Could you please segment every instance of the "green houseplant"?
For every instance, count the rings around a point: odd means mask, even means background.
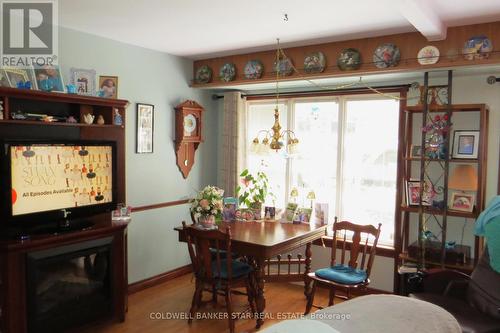
[[[240,205],[243,205],[253,210],[255,215],[256,220],[261,218],[262,203],[264,203],[269,193],[269,181],[267,175],[263,172],[259,171],[255,176],[250,173],[248,169],[246,169],[240,174],[241,180],[241,185],[237,186],[236,190],[238,197]]]

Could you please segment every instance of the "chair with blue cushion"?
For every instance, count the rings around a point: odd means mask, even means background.
[[[344,289],[346,299],[351,298],[351,289],[365,291],[370,282],[369,277],[375,254],[380,232],[381,224],[379,223],[377,229],[372,225],[359,225],[344,221],[338,222],[336,216],[333,228],[333,241],[331,255],[331,261],[329,267],[319,269],[312,273],[308,274],[308,278],[312,280],[312,286],[306,295],[307,299],[305,314],[309,313],[313,305],[315,290],[318,285],[329,288],[329,306],[333,305],[337,289]],[[337,261],[337,245],[339,245],[341,259]],[[346,252],[350,252],[348,263],[346,256]],[[361,262],[358,266],[358,261],[361,257]],[[362,239],[364,244],[361,243]]]
[[[233,316],[231,296],[234,292],[233,288],[240,286],[245,286],[251,313],[255,313],[255,281],[252,267],[246,263],[233,259],[231,248],[231,232],[228,226],[224,231],[218,230],[208,230],[198,229],[195,225],[187,226],[183,221],[183,227],[185,232],[195,277],[195,290],[192,301],[189,323],[191,323],[192,319],[202,303],[202,294],[204,290],[212,290],[207,288],[215,288],[217,292],[221,292],[225,297],[229,323],[231,333],[235,330],[235,316]]]

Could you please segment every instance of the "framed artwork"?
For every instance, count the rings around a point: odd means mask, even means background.
[[[407,185],[406,191],[407,205],[410,206],[420,206],[420,180],[409,180],[406,185]],[[426,182],[424,186],[422,205],[425,206],[431,206],[433,197],[434,197],[433,193],[432,186]]]
[[[34,73],[32,69],[18,68],[4,67],[1,74],[2,77],[0,86],[6,86],[7,82],[12,88],[17,88],[19,83],[25,84],[27,81],[31,81],[32,89],[36,89],[36,82]]]
[[[112,98],[116,99],[118,96],[118,77],[116,76],[99,76],[99,96],[106,98]]]
[[[36,87],[38,90],[47,91],[65,92],[64,88],[64,84],[63,80],[59,66],[47,66],[34,66],[34,75],[36,79]]]
[[[459,211],[472,212],[474,207],[475,199],[475,198],[474,194],[467,193],[461,192],[453,192],[451,196],[450,205],[449,209]]]
[[[422,147],[419,145],[411,145],[410,152],[410,157],[422,157]]]
[[[452,158],[463,159],[474,159],[478,158],[479,138],[479,131],[476,130],[472,131],[455,131],[454,134],[453,143]]]
[[[153,153],[153,140],[154,118],[154,105],[141,103],[137,103],[137,138],[136,153]]]
[[[81,95],[96,96],[96,90],[95,86],[96,82],[96,74],[95,70],[84,69],[70,68],[70,79],[71,83],[76,87],[76,93]]]
[[[5,71],[2,69],[0,69],[0,87],[11,87],[10,82]]]

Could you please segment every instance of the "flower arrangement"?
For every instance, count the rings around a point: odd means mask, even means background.
[[[199,192],[196,197],[190,200],[191,206],[190,210],[195,218],[206,217],[211,215],[219,218],[222,214],[223,204],[223,196],[224,190],[214,186],[209,185]]]
[[[241,185],[238,186],[236,190],[239,200],[240,205],[243,204],[248,208],[257,208],[262,205],[265,201],[268,194],[269,186],[269,182],[267,176],[264,172],[257,172],[256,176],[251,174],[247,168],[240,174],[241,180]]]

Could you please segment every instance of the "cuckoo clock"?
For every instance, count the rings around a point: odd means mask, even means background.
[[[176,113],[175,118],[175,139],[176,161],[179,168],[184,178],[186,179],[194,163],[195,152],[202,140],[202,112],[204,111],[203,107],[194,101],[187,100],[174,108]]]

